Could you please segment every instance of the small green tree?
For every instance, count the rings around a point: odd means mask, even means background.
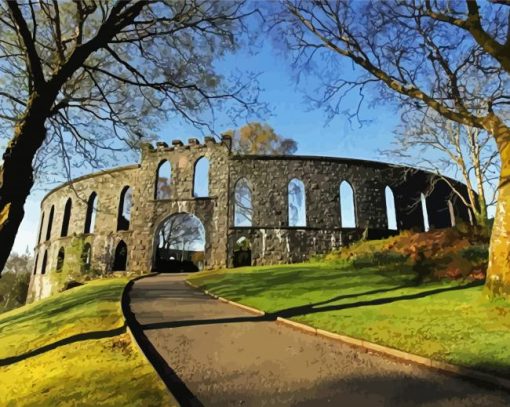
[[[27,247],[26,253],[22,254],[14,253],[10,255],[6,263],[4,276],[0,281],[0,311],[3,312],[19,307],[25,304],[29,286],[31,272],[33,268],[33,258],[30,254]]]

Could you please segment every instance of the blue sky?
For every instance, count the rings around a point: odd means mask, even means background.
[[[219,70],[226,75],[232,70],[260,72],[259,81],[263,90],[260,99],[268,104],[271,113],[265,117],[251,119],[269,123],[279,134],[295,139],[298,143],[298,150],[296,154],[309,155],[318,155],[383,160],[378,151],[389,146],[393,138],[392,132],[399,120],[393,105],[379,105],[374,108],[368,108],[368,103],[364,104],[360,114],[362,119],[372,121],[361,128],[357,122],[350,124],[345,116],[341,115],[328,122],[324,110],[311,110],[304,97],[305,92],[312,95],[318,84],[315,79],[302,80],[300,84],[296,84],[293,73],[288,62],[272,48],[268,40],[262,46],[257,54],[253,55],[244,50],[225,58],[217,64]],[[33,249],[37,236],[40,218],[40,201],[50,186],[38,185],[37,190],[32,192],[25,205],[25,216],[14,245],[14,251],[23,252],[26,248]],[[184,140],[193,136],[201,138],[200,131],[189,125],[178,120],[165,123],[160,133],[160,139],[169,143],[173,139],[180,138]],[[215,131],[220,132],[237,126],[228,122],[225,115],[219,114]],[[351,100],[345,100],[345,108],[353,107],[359,102],[355,91]],[[351,64],[345,64],[345,74],[353,75]],[[127,158],[118,164],[132,163],[132,159]]]

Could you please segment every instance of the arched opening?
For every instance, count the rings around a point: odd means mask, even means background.
[[[456,222],[455,213],[454,207],[450,199],[447,202],[449,213],[451,225],[451,227],[455,227],[456,226]]]
[[[158,166],[156,175],[155,188],[155,199],[159,200],[162,199],[167,199],[171,198],[171,192],[170,190],[172,178],[172,171],[170,162],[164,159]]]
[[[306,201],[305,188],[304,184],[301,180],[294,178],[289,182],[288,187],[288,225],[291,227],[295,227],[306,226]]]
[[[64,264],[65,256],[65,251],[63,247],[61,247],[58,252],[56,268],[56,272],[61,272],[63,268]]]
[[[47,249],[44,253],[41,269],[41,275],[44,275],[46,273],[47,261]]]
[[[37,241],[37,243],[40,243],[41,241],[42,234],[44,222],[45,214],[43,211],[42,213],[40,227],[38,236]]]
[[[424,231],[426,232],[430,230],[429,219],[425,195],[421,192],[420,198],[422,211],[423,219],[423,223]]]
[[[252,226],[253,213],[252,200],[252,192],[248,182],[246,178],[240,178],[236,183],[234,189],[234,226],[241,227],[247,227]]]
[[[94,233],[95,227],[95,223],[98,205],[98,198],[96,192],[92,192],[87,202],[87,209],[85,222],[84,233]]]
[[[201,221],[194,215],[187,213],[179,213],[170,216],[161,223],[156,230],[155,239],[155,252],[153,268],[159,272],[189,272],[203,270],[205,259],[205,244],[206,242],[205,229]]]
[[[118,216],[117,231],[129,230],[130,224],[130,218],[132,202],[132,190],[129,186],[125,186],[122,190],[120,196],[118,210]]]
[[[70,199],[69,197],[65,205],[64,214],[62,224],[61,233],[61,237],[66,237],[68,234],[70,219],[71,215],[72,203],[71,197]]]
[[[194,171],[193,190],[193,197],[209,197],[209,160],[205,157],[200,157],[195,163]]]
[[[90,243],[86,242],[83,248],[81,255],[81,261],[82,271],[87,273],[90,269],[91,265],[91,247]]]
[[[251,246],[250,241],[245,237],[243,236],[237,240],[234,247],[234,251],[233,266],[236,267],[251,266]]]
[[[113,264],[112,269],[114,271],[124,271],[126,270],[128,249],[126,244],[122,239],[117,245],[115,252]]]
[[[51,236],[53,219],[54,217],[54,205],[52,205],[49,216],[48,221],[46,233],[46,241],[50,240]]]
[[[36,275],[37,270],[38,262],[39,255],[37,255],[35,259],[33,273],[33,275]]]
[[[340,212],[341,228],[354,228],[357,226],[356,211],[355,198],[353,189],[349,182],[345,181],[341,182],[339,191],[340,197]]]
[[[387,222],[387,226],[389,230],[398,230],[397,221],[397,216],[396,212],[394,196],[393,192],[389,186],[385,186],[385,200],[386,204]]]

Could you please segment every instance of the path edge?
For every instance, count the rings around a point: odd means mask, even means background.
[[[203,405],[189,390],[172,369],[159,354],[144,333],[142,327],[136,319],[130,307],[130,293],[135,282],[142,279],[156,276],[160,273],[151,273],[140,275],[133,278],[124,286],[121,298],[121,307],[126,326],[126,330],[139,352],[152,367],[167,389],[176,406],[185,407],[202,407]]]
[[[448,363],[435,360],[396,349],[356,338],[327,331],[285,318],[277,317],[276,322],[307,333],[338,341],[353,347],[360,348],[366,351],[374,352],[404,361],[410,362],[453,375],[486,383],[510,391],[510,379],[503,378],[492,374],[458,365]],[[186,284],[193,288],[201,291],[205,294],[220,301],[230,304],[258,315],[266,315],[264,311],[220,297],[186,280]]]

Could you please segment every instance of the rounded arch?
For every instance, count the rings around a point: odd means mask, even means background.
[[[46,273],[47,261],[47,250],[45,250],[44,253],[43,259],[41,267],[41,275],[44,275]]]
[[[94,190],[90,195],[87,202],[87,207],[86,216],[85,220],[84,233],[94,233],[95,227],[96,216],[98,207],[98,195]]]
[[[127,244],[123,241],[125,240],[120,240],[116,247],[114,255],[114,258],[112,267],[112,271],[126,271],[128,253],[128,249]]]
[[[420,193],[420,198],[421,206],[423,218],[423,228],[425,232],[426,232],[430,230],[429,218],[427,206],[426,197],[424,193]]]
[[[132,201],[132,190],[130,186],[124,186],[121,192],[119,200],[118,210],[117,231],[125,230],[129,230],[130,226],[131,211]]]
[[[170,161],[165,159],[159,163],[156,171],[154,199],[158,200],[171,198],[172,167]]]
[[[43,210],[41,217],[41,221],[37,241],[38,245],[41,241],[43,229],[45,217],[45,212]]]
[[[68,234],[71,215],[72,205],[72,199],[68,198],[65,205],[63,218],[61,230],[61,237],[66,237]]]
[[[193,197],[209,197],[209,170],[210,162],[208,158],[203,156],[196,160],[194,165],[193,182]]]
[[[56,268],[56,272],[61,272],[63,268],[65,259],[65,251],[64,247],[61,247],[58,252],[57,259]]]
[[[306,218],[306,193],[305,186],[302,180],[296,178],[292,178],[288,184],[288,226],[295,227],[306,226],[307,223]]]
[[[236,181],[234,188],[234,226],[247,227],[252,226],[253,222],[252,190],[249,182],[244,176]]]
[[[33,275],[36,275],[37,271],[38,265],[39,254],[37,254],[35,258],[33,271]]]
[[[203,269],[205,262],[206,232],[202,222],[196,215],[185,212],[179,212],[167,216],[160,222],[156,228],[154,236],[154,245],[153,270],[162,272],[197,271]]]
[[[47,227],[46,232],[46,238],[45,240],[47,241],[51,239],[52,226],[54,217],[54,205],[52,205],[50,210]]]
[[[352,186],[349,181],[343,180],[340,184],[339,188],[340,216],[340,222],[342,228],[353,228],[357,227],[356,200],[354,190]]]
[[[87,272],[90,270],[91,264],[91,255],[92,253],[91,248],[91,244],[88,242],[84,244],[83,249],[81,255],[81,261],[82,271]]]
[[[390,186],[387,185],[385,188],[385,201],[386,205],[387,223],[387,228],[390,230],[398,230],[397,214],[396,209],[395,203],[394,194]]]
[[[456,220],[455,209],[451,199],[448,199],[447,202],[448,209],[449,211],[450,221],[451,227],[455,227],[456,225]]]

